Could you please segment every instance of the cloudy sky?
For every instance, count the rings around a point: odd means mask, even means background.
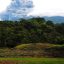
[[[33,8],[32,8],[32,11],[28,13],[28,16],[32,15],[32,16],[64,16],[64,0],[32,0],[33,3]],[[7,13],[9,11],[5,12],[9,7],[11,5],[12,2],[12,0],[0,0],[0,18],[3,12],[4,13],[4,12]],[[28,7],[31,7],[29,5],[32,5],[29,2]],[[17,5],[17,3],[15,3],[16,5],[14,5],[19,7],[19,5]],[[21,1],[21,0],[16,0],[16,2]],[[28,1],[28,0],[22,0],[22,1]],[[11,12],[10,14],[13,13]],[[21,4],[23,6],[23,4]],[[15,9],[17,11],[17,9]],[[15,0],[14,0],[15,1]],[[31,0],[30,0],[31,1]],[[27,3],[26,4],[27,4]],[[13,4],[12,5],[13,5]],[[26,6],[27,6],[27,5]],[[13,7],[13,6],[12,6]],[[14,8],[13,8],[14,9]],[[4,15],[4,14],[3,15]]]
[[[55,16],[61,15],[59,16],[64,16],[64,6],[63,8],[64,4],[64,0],[33,0],[33,2],[34,6],[35,6],[33,10],[30,14],[30,15],[34,15],[35,17],[35,15],[46,16],[53,16],[57,15]]]
[[[4,12],[10,4],[11,2],[11,0],[0,0],[0,13]]]

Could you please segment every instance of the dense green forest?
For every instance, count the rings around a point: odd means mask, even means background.
[[[49,20],[47,21],[43,18],[38,17],[38,18],[25,19],[21,19],[18,21],[0,21],[0,47],[15,47],[17,45],[25,43],[44,43],[59,44],[64,44],[64,23],[56,23],[56,24]]]

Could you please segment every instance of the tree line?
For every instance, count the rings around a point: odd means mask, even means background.
[[[38,18],[25,19],[21,19],[18,21],[0,21],[0,47],[15,47],[17,45],[25,43],[44,43],[59,44],[64,44],[64,23],[56,23],[56,24],[49,20],[47,21],[43,18],[38,17]]]

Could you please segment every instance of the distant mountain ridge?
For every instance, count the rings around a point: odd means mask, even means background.
[[[47,20],[50,20],[54,22],[55,23],[60,23],[64,22],[64,16],[55,16],[47,17],[49,16],[45,16],[43,17]]]

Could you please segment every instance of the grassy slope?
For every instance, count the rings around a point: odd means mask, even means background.
[[[38,43],[36,44],[23,44],[19,45],[14,48],[11,49],[7,48],[0,49],[0,57],[64,57],[64,50],[63,52],[64,48],[64,45],[59,45],[44,43],[46,44]]]
[[[15,48],[20,49],[39,49],[46,48],[59,47],[64,47],[64,45],[55,44],[43,43],[38,43],[34,44],[30,43],[31,44],[22,44],[15,47]]]

